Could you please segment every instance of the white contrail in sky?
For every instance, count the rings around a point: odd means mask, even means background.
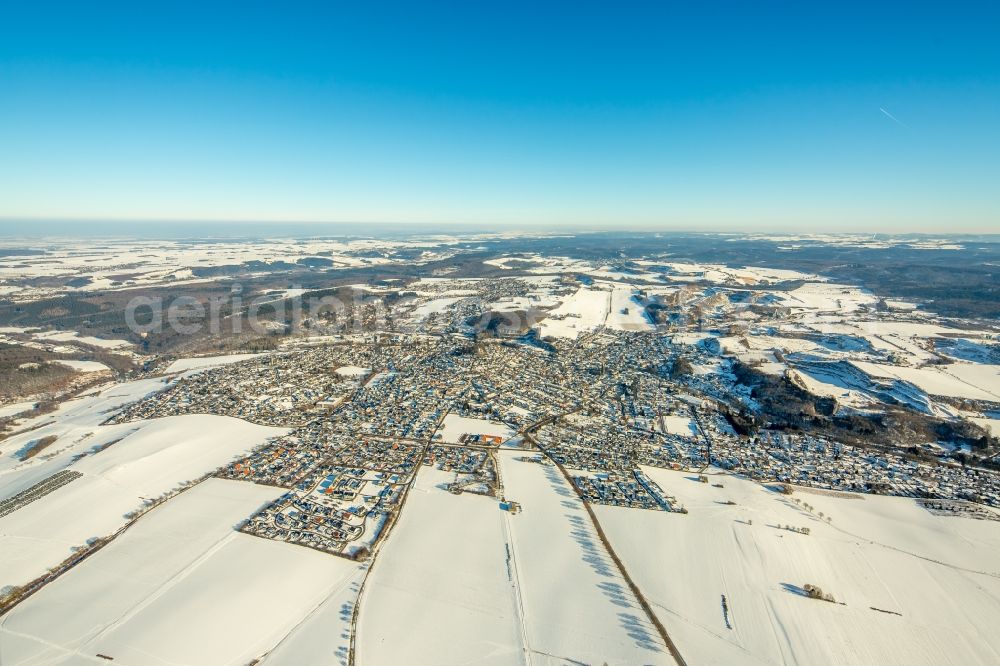
[[[906,125],[899,120],[894,116],[886,110],[880,106],[880,111],[886,116],[901,126],[906,127]]]

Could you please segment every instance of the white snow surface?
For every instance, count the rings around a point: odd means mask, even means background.
[[[13,665],[92,660],[97,653],[113,657],[116,662],[165,666],[176,664],[234,665],[249,663],[275,646],[358,569],[356,564],[309,549],[234,532],[233,525],[282,493],[282,489],[210,478],[147,514],[116,540],[25,601],[0,620],[0,663]]]
[[[368,374],[372,371],[368,368],[346,365],[348,366],[341,366],[335,370],[336,374],[349,377],[360,377]]]
[[[208,369],[231,364],[258,357],[263,354],[236,354],[217,356],[195,357],[183,358],[175,360],[163,371],[168,374],[193,370]]]
[[[696,424],[691,417],[674,414],[669,415],[663,415],[663,422],[666,432],[670,434],[688,437],[692,437],[696,434],[697,430]]]
[[[84,336],[75,331],[52,331],[32,334],[34,338],[45,341],[75,342],[94,347],[109,349],[118,349],[133,346],[128,340],[99,338],[92,336]]]
[[[575,339],[580,333],[592,330],[604,324],[609,310],[611,292],[605,290],[580,287],[573,295],[566,299],[545,318],[539,325],[541,336],[563,337]]]
[[[900,379],[911,383],[931,395],[938,395],[994,402],[1000,402],[1000,366],[977,364],[957,363],[941,366],[913,367],[871,363],[853,360],[853,364],[871,376]]]
[[[60,359],[54,362],[67,366],[78,372],[102,372],[111,370],[105,364],[95,361],[72,360]]]
[[[443,489],[455,475],[425,466],[419,473],[400,522],[381,549],[361,597],[357,640],[358,664],[524,664],[524,646],[513,581],[507,570],[507,540],[503,517],[496,500],[467,493],[457,496]]]
[[[628,331],[652,331],[656,328],[645,313],[645,305],[639,300],[638,289],[628,286],[613,285],[609,309],[606,324],[609,328]]]
[[[112,534],[126,522],[125,514],[140,508],[146,500],[163,495],[184,482],[201,477],[271,438],[286,433],[286,429],[261,426],[230,417],[206,415],[186,415],[100,427],[81,435],[87,428],[70,430],[28,464],[9,465],[10,450],[5,441],[3,461],[9,468],[0,474],[0,497],[8,497],[62,468],[80,472],[82,476],[0,519],[0,586],[23,584],[44,573],[46,569],[61,562],[87,540]],[[75,454],[88,454],[73,462]]]
[[[512,568],[520,593],[526,639],[533,664],[595,663],[600,664],[673,664],[672,659],[597,537],[580,500],[555,467],[516,460],[523,452],[505,450],[498,452],[506,498],[521,503],[522,511],[516,515],[505,514],[511,542]]]
[[[952,664],[997,663],[1000,658],[1000,638],[993,629],[1000,620],[1000,557],[1000,535],[995,522],[933,515],[908,498],[852,495],[850,499],[797,490],[791,498],[741,478],[714,473],[709,479],[724,488],[698,482],[692,474],[645,467],[646,473],[690,510],[687,515],[599,506],[594,507],[612,544],[689,664],[756,663],[845,664],[904,663]],[[833,595],[838,604],[808,598],[800,592],[808,582]],[[776,527],[786,524],[811,528],[809,536]],[[721,602],[726,597],[732,629],[726,627]],[[798,507],[793,498],[814,506],[815,515]],[[818,517],[819,511],[833,518],[829,525]]]
[[[514,430],[505,424],[487,420],[460,416],[455,414],[447,414],[444,419],[437,433],[441,435],[440,439],[445,442],[458,443],[462,434],[475,435],[492,435],[499,436],[506,440],[514,434]]]
[[[36,403],[34,402],[18,402],[0,406],[0,418],[15,416],[29,410],[33,409]]]

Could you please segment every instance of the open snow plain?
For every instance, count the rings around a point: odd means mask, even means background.
[[[710,483],[700,483],[692,473],[644,468],[653,479],[690,509],[688,515],[594,506],[612,544],[689,664],[770,663],[829,664],[922,663],[947,664],[998,663],[1000,640],[993,629],[1000,620],[1000,537],[994,521],[933,515],[912,499],[813,492],[797,488],[791,497],[740,477],[710,473]],[[808,598],[802,590],[806,584],[817,585],[834,597],[835,603]],[[809,528],[809,535],[781,528],[786,525]]]
[[[485,435],[499,437],[505,440],[509,438],[514,434],[512,429],[505,424],[482,419],[470,418],[448,413],[444,419],[438,431],[435,436],[445,442],[458,443],[463,435]]]
[[[353,574],[357,567],[352,563],[311,550],[234,532],[233,526],[258,507],[280,495],[282,489],[210,478],[142,517],[119,538],[25,601],[0,620],[0,664],[87,663],[100,654],[130,664],[244,664],[268,651]]]
[[[532,663],[667,664],[673,660],[595,534],[581,501],[555,467],[518,460],[524,455],[516,451],[502,451],[499,456],[506,497],[521,504],[522,512],[507,516],[513,570],[520,592],[526,640],[531,652]]]
[[[370,664],[397,663],[505,664],[526,663],[522,623],[517,607],[517,592],[508,560],[508,541],[504,515],[493,498],[467,493],[455,495],[444,489],[455,475],[426,466],[420,472],[406,502],[404,517],[385,543],[367,581],[360,602],[361,611],[358,623],[358,662]]]
[[[1,500],[13,497],[63,470],[81,475],[68,484],[0,517],[0,550],[3,554],[3,565],[0,569],[0,587],[25,584],[64,560],[87,541],[112,534],[129,520],[126,515],[188,481],[196,480],[271,437],[284,433],[284,429],[256,425],[229,417],[209,415],[187,415],[108,426],[99,426],[116,408],[163,386],[162,380],[152,379],[110,387],[64,404],[55,414],[36,417],[38,427],[5,440],[0,447]],[[53,442],[32,458],[24,459],[25,451],[44,437],[55,437]]]

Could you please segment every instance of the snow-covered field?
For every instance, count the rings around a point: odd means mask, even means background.
[[[499,436],[506,440],[515,433],[508,425],[483,419],[470,418],[448,413],[444,419],[439,429],[435,434],[435,438],[448,443],[458,443],[461,435],[488,435]]]
[[[368,368],[364,368],[356,366],[351,366],[342,366],[336,369],[336,374],[348,377],[364,377],[372,371]]]
[[[347,666],[351,634],[351,623],[357,600],[368,565],[355,565],[331,590],[324,600],[298,624],[260,661],[265,665],[300,666],[305,663],[314,666]]]
[[[0,499],[16,493],[69,464],[71,457],[89,449],[92,445],[89,440],[109,415],[126,404],[140,399],[165,387],[164,379],[151,378],[131,382],[105,385],[62,403],[55,411],[24,420],[17,425],[21,430],[0,442]],[[58,441],[40,455],[25,462],[20,461],[17,453],[33,441],[54,435]]]
[[[994,522],[933,515],[910,499],[869,496],[835,497],[799,489],[790,497],[730,475],[711,475],[710,480],[725,487],[702,483],[690,474],[647,467],[645,471],[668,493],[677,497],[691,512],[685,515],[598,506],[594,507],[611,542],[689,664],[758,663],[843,664],[906,663],[950,664],[997,663],[1000,658],[1000,638],[993,629],[1000,620],[1000,535]],[[837,604],[808,598],[801,593],[805,584],[817,585],[834,596]],[[782,525],[811,528],[808,536],[777,527]],[[731,628],[727,628],[721,603],[725,595]],[[813,506],[813,514],[799,507],[793,499]],[[820,512],[833,518],[830,524],[819,518]]]
[[[432,299],[418,306],[411,312],[411,317],[418,322],[435,314],[441,314],[447,312],[448,308],[464,298],[464,296],[454,296],[448,297]]]
[[[354,563],[305,548],[237,533],[232,526],[281,493],[281,489],[211,478],[148,513],[120,537],[15,608],[0,621],[0,664],[91,663],[99,653],[122,663],[161,665],[186,664],[245,664],[269,651],[326,599],[347,585],[358,568]]]
[[[609,328],[628,331],[654,331],[655,327],[645,313],[644,305],[638,300],[637,289],[630,287],[614,286],[611,293],[611,299],[606,324]]]
[[[832,397],[837,399],[840,404],[848,405],[854,407],[866,407],[875,401],[865,393],[853,389],[844,383],[842,379],[832,374],[819,372],[814,367],[807,370],[801,370],[789,369],[789,377],[798,384],[814,395]]]
[[[445,248],[453,239],[398,240],[268,239],[250,242],[220,240],[194,244],[182,241],[105,240],[90,244],[72,240],[47,239],[44,260],[29,256],[0,257],[0,280],[23,280],[33,278],[85,278],[85,283],[77,286],[54,289],[5,285],[5,291],[27,299],[36,299],[63,291],[123,290],[156,285],[194,284],[214,279],[197,277],[195,273],[198,269],[255,262],[265,265],[272,262],[292,262],[320,255],[330,261],[333,268],[363,267],[400,261],[386,256],[368,256],[373,248],[390,252],[396,248],[426,248],[417,262],[440,260],[451,255]],[[297,293],[294,288],[280,295],[285,297]]]
[[[380,551],[361,597],[357,642],[358,664],[526,664],[516,594],[508,567],[504,515],[495,499],[466,493],[456,497],[443,488],[455,475],[425,466],[418,475],[400,521]]]
[[[11,416],[15,416],[26,411],[33,409],[36,403],[34,402],[19,402],[0,406],[0,418],[5,418]]]
[[[230,355],[201,357],[194,357],[178,359],[170,363],[164,372],[168,374],[193,370],[207,369],[239,362],[260,356],[262,354],[234,354]]]
[[[802,308],[817,312],[832,312],[838,314],[842,314],[855,311],[863,305],[873,305],[877,300],[869,291],[848,285],[828,283],[813,282],[807,283],[796,289],[781,295],[785,305],[794,308]]]
[[[918,368],[862,362],[858,361],[855,365],[871,376],[900,379],[912,383],[930,395],[939,395],[995,402],[1000,401],[1000,366],[957,363],[945,366],[930,366]]]
[[[994,418],[972,417],[972,421],[985,428],[995,437],[1000,437],[1000,419]]]
[[[51,332],[34,333],[36,339],[47,341],[76,342],[90,346],[108,349],[117,349],[131,347],[131,343],[125,340],[117,339],[109,339],[99,338],[92,336],[82,336],[75,331],[57,331]]]
[[[721,264],[707,264],[688,262],[673,262],[638,258],[628,270],[616,269],[609,264],[559,256],[549,256],[533,253],[522,257],[503,257],[484,261],[485,264],[508,270],[522,267],[525,261],[534,264],[527,272],[540,275],[577,273],[596,278],[636,283],[661,283],[665,277],[671,281],[680,282],[706,281],[737,286],[762,284],[801,279],[817,279],[816,275],[791,270],[757,267],[734,267]]]
[[[55,362],[69,367],[78,372],[101,372],[108,371],[111,369],[102,363],[95,361],[69,360],[61,359]]]
[[[506,498],[521,504],[523,510],[516,515],[504,514],[511,543],[511,567],[520,591],[521,610],[532,663],[645,664],[670,664],[672,659],[597,537],[580,500],[554,467],[516,460],[524,454],[505,450],[500,452],[500,463]]]
[[[577,338],[580,333],[592,330],[604,324],[608,316],[611,292],[604,290],[581,287],[570,297],[562,302],[559,307],[551,311],[547,317],[540,324],[540,332],[542,336]]]
[[[671,414],[663,416],[663,424],[667,433],[675,435],[691,437],[695,435],[697,431],[697,427],[693,419],[687,416]]]
[[[62,469],[76,470],[83,476],[0,519],[0,549],[3,565],[0,569],[0,586],[23,584],[44,573],[46,569],[57,564],[90,539],[111,534],[126,522],[125,514],[140,508],[145,501],[167,493],[186,481],[195,480],[275,436],[285,433],[285,429],[260,426],[229,417],[206,415],[182,415],[153,420],[98,427],[70,427],[47,450],[23,463],[16,462],[17,444],[4,443],[2,451],[6,470],[0,473],[0,488],[6,498]],[[39,434],[26,433],[34,440]]]

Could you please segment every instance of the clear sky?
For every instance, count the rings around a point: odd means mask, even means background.
[[[465,2],[450,4],[340,3],[0,2],[0,218],[409,222],[502,225],[544,224],[740,230],[1000,231],[1000,4],[983,3],[713,2]]]

